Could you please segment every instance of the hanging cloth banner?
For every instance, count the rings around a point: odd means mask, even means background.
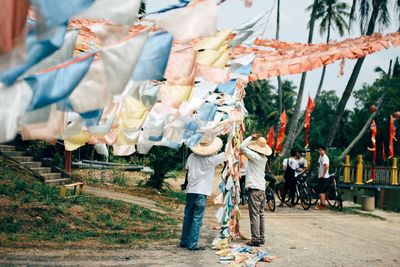
[[[125,87],[128,83],[134,69],[138,62],[144,47],[146,41],[148,37],[148,29],[135,36],[128,40],[106,48],[101,50],[100,52],[104,65],[105,72],[107,76],[109,90],[112,95],[117,95],[122,93]]]
[[[396,128],[394,124],[394,119],[392,115],[390,115],[390,128],[389,145],[389,159],[393,157],[394,157],[394,147],[393,140],[397,141],[396,137],[395,136],[396,132]]]
[[[281,124],[280,129],[277,140],[276,144],[275,153],[276,154],[282,151],[282,147],[285,135],[287,120],[287,118],[286,111],[284,110],[280,117],[280,120]]]
[[[309,132],[310,126],[311,114],[315,108],[315,105],[313,101],[309,95],[308,100],[308,102],[305,115],[305,120],[304,124],[305,132],[305,147],[307,148],[309,145]]]
[[[31,67],[53,53],[62,46],[64,39],[65,35],[67,31],[66,25],[62,25],[57,27],[53,35],[48,39],[38,39],[37,34],[32,30],[29,31],[27,39],[27,50],[28,52],[27,57],[24,63],[18,66],[13,67],[2,73],[0,73],[0,81],[7,86],[9,86],[15,82],[15,80]]]
[[[93,60],[95,54],[91,53],[72,60],[63,64],[50,69],[46,72],[29,76],[24,79],[31,87],[33,91],[33,98],[28,110],[35,110],[57,102],[69,96],[72,92],[75,89],[86,74]]]
[[[267,145],[268,143],[269,147],[273,148],[273,147],[275,143],[275,133],[274,128],[275,127],[271,126],[267,134],[266,141],[267,139]]]
[[[385,161],[387,160],[387,156],[386,155],[384,142],[382,140],[382,160]]]
[[[141,5],[142,0],[96,0],[91,7],[84,12],[79,15],[79,17],[94,19],[107,19],[119,24],[130,26],[133,25],[136,20],[139,9]]]
[[[201,1],[197,0],[192,2],[189,6],[169,12],[163,17],[156,22],[159,26],[173,35],[175,39],[186,42],[198,37],[210,36],[216,34],[217,30],[217,6],[214,0],[207,0]]]
[[[377,163],[376,162],[376,143],[377,127],[375,121],[376,120],[373,120],[370,126],[372,136],[371,137],[371,141],[373,145],[372,148],[369,148],[367,149],[373,153],[373,164]]]
[[[168,11],[185,7],[190,3],[190,0],[179,0],[179,3],[173,4],[163,8],[157,11],[154,11],[146,14],[147,16],[149,15],[163,13]]]
[[[136,81],[153,80],[162,80],[164,76],[165,70],[167,66],[168,61],[172,45],[173,37],[170,33],[166,32],[157,32],[149,36],[149,37],[145,44],[137,65],[133,72],[132,79]]]

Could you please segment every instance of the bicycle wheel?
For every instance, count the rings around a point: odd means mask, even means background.
[[[267,204],[270,211],[274,212],[276,208],[276,203],[274,194],[273,190],[269,187],[267,187],[266,194]]]
[[[330,207],[335,208],[337,204],[337,199],[338,199],[337,195],[337,191],[333,187],[329,187],[326,194],[326,199]]]
[[[310,194],[310,200],[311,198],[310,203],[312,205],[316,205],[319,199],[319,195],[314,188],[310,188],[309,190]]]
[[[343,210],[343,194],[340,189],[341,188],[336,189],[338,190],[338,200],[337,202],[338,210],[341,211]]]
[[[311,196],[308,188],[306,187],[302,187],[301,189],[300,187],[300,192],[301,206],[302,206],[304,210],[308,210],[311,206]]]
[[[282,200],[282,196],[285,184],[284,182],[281,182],[277,184],[276,187],[275,191],[278,198],[281,202],[285,202],[283,201]]]

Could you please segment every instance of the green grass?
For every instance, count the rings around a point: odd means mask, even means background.
[[[166,191],[162,193],[162,195],[167,197],[172,198],[178,203],[181,204],[185,204],[186,202],[186,193],[184,192],[170,190],[166,190]]]
[[[386,219],[382,217],[371,213],[364,212],[363,213],[359,207],[343,207],[343,208],[342,212],[344,213],[358,215],[365,217],[369,217],[382,220],[386,220]]]
[[[178,232],[176,219],[138,206],[119,201],[96,197],[85,194],[75,198],[60,199],[58,188],[48,186],[35,180],[27,174],[0,158],[0,198],[9,202],[7,205],[0,205],[0,246],[13,246],[30,242],[34,245],[43,246],[55,243],[65,243],[77,245],[82,241],[90,240],[101,246],[116,245],[134,245],[151,244],[151,242],[167,242],[172,239],[177,238]],[[179,194],[175,196],[179,200]]]

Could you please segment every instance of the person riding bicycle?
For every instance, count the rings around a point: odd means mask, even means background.
[[[323,144],[318,146],[318,151],[320,155],[318,162],[318,166],[317,193],[318,193],[320,198],[321,204],[315,207],[315,209],[321,210],[326,209],[326,192],[329,185],[330,180],[329,179],[330,175],[329,174],[329,166],[330,162],[328,157],[326,153],[326,148]]]
[[[296,171],[298,168],[298,163],[295,157],[296,157],[296,153],[297,153],[295,149],[291,149],[289,158],[284,159],[283,164],[284,176],[285,182],[285,186],[282,195],[282,201],[279,206],[279,207],[283,207],[286,196],[289,190],[289,194],[290,202],[289,207],[293,207],[295,204],[295,193],[296,179],[297,175]]]

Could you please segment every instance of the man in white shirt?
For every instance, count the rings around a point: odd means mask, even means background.
[[[300,151],[297,151],[296,158],[296,159],[298,163],[298,169],[296,170],[297,176],[302,175],[304,175],[307,170],[308,166],[307,165],[307,161],[302,155]]]
[[[188,171],[187,175],[188,179],[186,201],[180,246],[192,250],[202,250],[205,248],[197,244],[199,237],[201,227],[206,205],[207,196],[211,196],[215,171],[215,167],[225,161],[225,153],[216,154],[222,147],[222,140],[217,137],[212,142],[208,141],[201,141],[200,144],[190,149],[194,152],[189,156],[185,167]]]
[[[317,190],[319,194],[320,198],[321,204],[316,206],[315,209],[317,209],[321,210],[326,209],[326,191],[329,185],[329,166],[330,162],[328,157],[326,154],[326,148],[323,144],[318,147],[318,151],[320,155],[318,162],[319,167],[318,170],[318,177],[317,181],[318,183]]]
[[[248,159],[246,174],[245,189],[248,190],[248,200],[252,239],[247,244],[251,246],[258,246],[265,243],[264,228],[265,230],[264,215],[264,210],[266,198],[265,193],[265,169],[267,161],[267,156],[271,155],[272,151],[264,138],[257,134],[254,134],[243,141],[240,147],[241,151]]]
[[[297,171],[299,167],[298,162],[296,158],[297,153],[295,149],[291,149],[289,158],[284,159],[283,164],[284,177],[285,181],[285,186],[282,195],[282,201],[279,206],[279,207],[283,207],[288,191],[289,191],[289,195],[290,203],[285,203],[291,207],[295,206],[294,199],[295,201],[295,192],[296,178],[298,174]]]

